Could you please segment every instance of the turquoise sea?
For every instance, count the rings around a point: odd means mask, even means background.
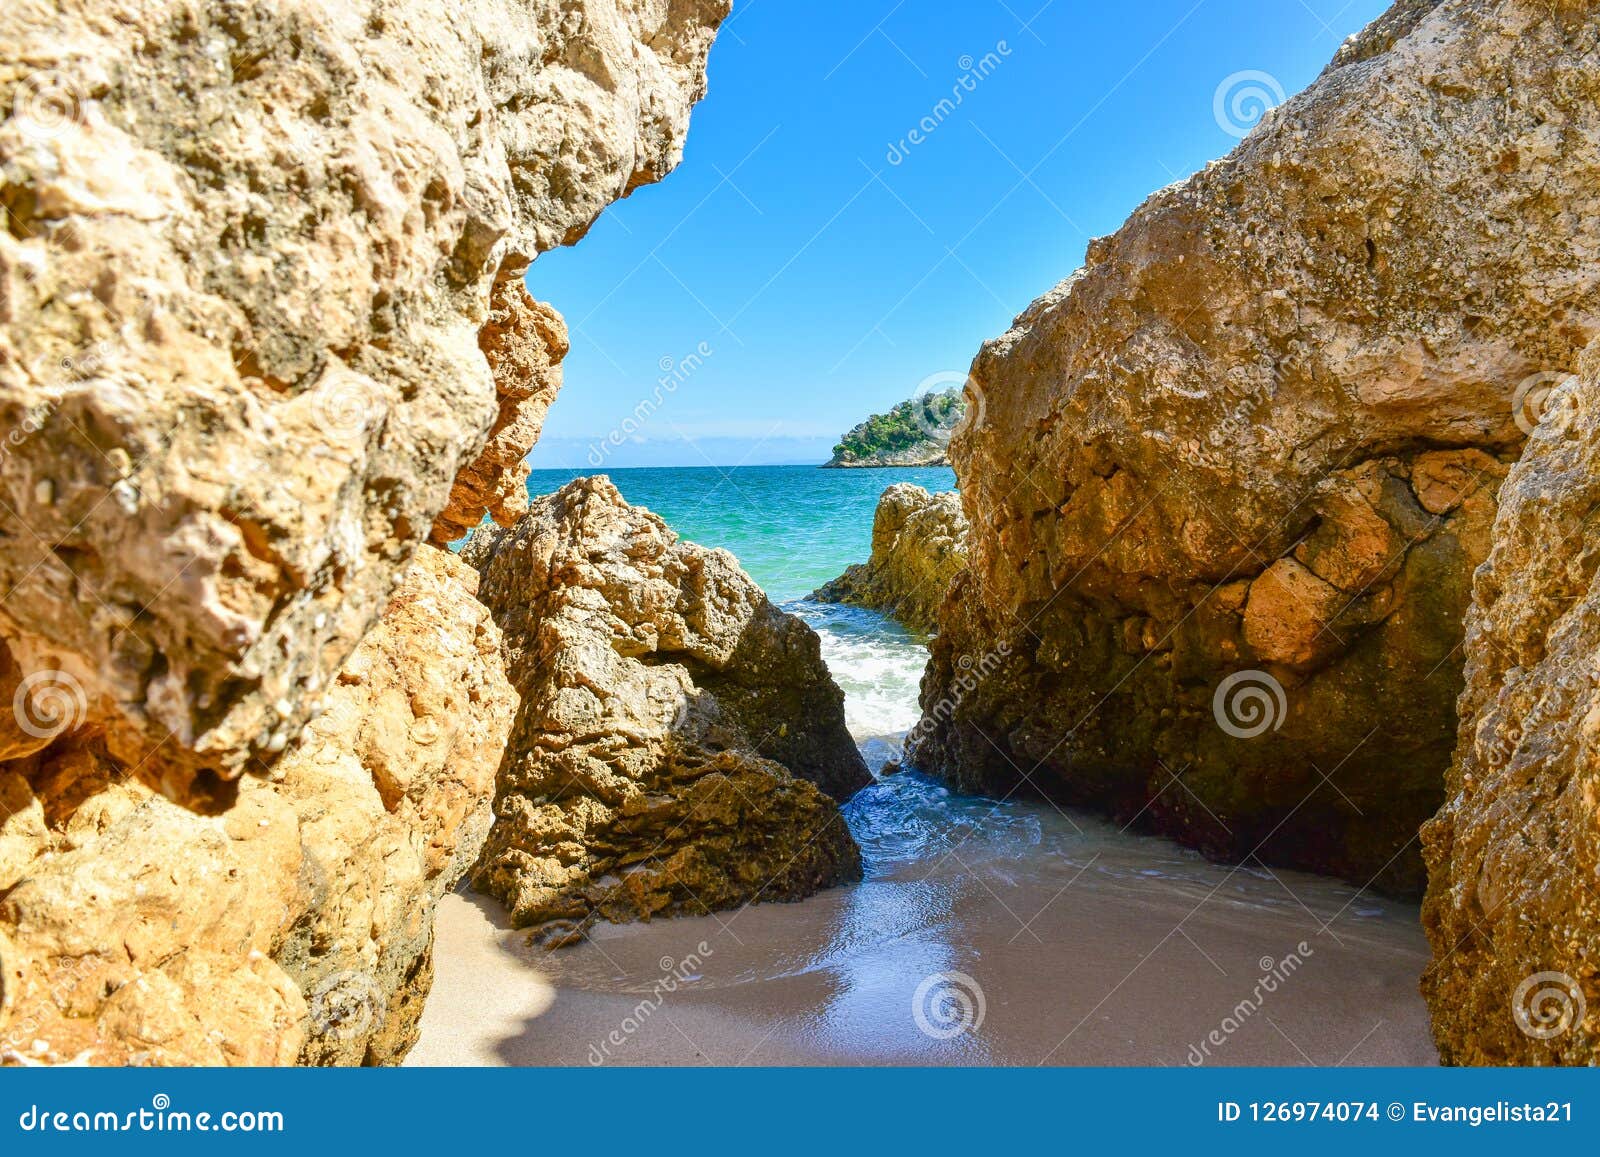
[[[955,489],[955,475],[949,468],[893,469],[822,469],[811,466],[754,466],[727,468],[707,466],[605,470],[626,499],[661,516],[680,536],[702,545],[729,549],[775,602],[797,600],[838,575],[851,563],[866,561],[870,550],[872,522],[879,494],[894,482],[911,482],[931,491]],[[535,470],[528,483],[531,495],[549,494],[573,479],[598,472],[573,470]]]
[[[452,894],[440,905],[437,973],[411,1064],[702,1064],[1195,1064],[1196,1042],[1215,1040],[1256,978],[1296,952],[1293,996],[1276,996],[1271,1015],[1245,1021],[1207,1063],[1294,1064],[1314,1057],[1360,1064],[1425,1064],[1434,1059],[1416,979],[1428,957],[1415,907],[1375,900],[1338,881],[1207,862],[1197,853],[1031,797],[981,798],[958,795],[912,768],[865,786],[841,811],[862,851],[864,879],[794,903],[757,903],[724,913],[594,928],[581,944],[552,954],[504,926],[493,903]],[[877,496],[895,480],[948,489],[949,470],[619,469],[610,475],[627,499],[658,512],[687,539],[731,550],[777,602],[814,625],[831,672],[845,693],[847,722],[875,772],[915,720],[925,643],[872,611],[810,603],[807,593],[868,554]],[[661,1002],[660,976],[696,944],[696,971],[655,1017],[640,1012]],[[538,494],[556,489],[576,474],[542,470],[531,481]]]
[[[954,489],[956,476],[949,468],[823,469],[812,466],[723,467],[625,468],[606,472],[626,499],[661,516],[683,538],[702,545],[728,549],[775,603],[805,619],[820,634],[826,663],[846,696],[847,723],[875,765],[888,750],[872,739],[904,732],[916,723],[918,686],[926,658],[925,643],[886,617],[863,609],[813,603],[805,596],[870,554],[872,523],[879,495],[891,484],[907,480],[932,491]],[[589,471],[535,470],[528,483],[531,495],[547,494]]]

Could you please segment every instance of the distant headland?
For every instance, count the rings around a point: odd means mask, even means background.
[[[823,466],[831,468],[940,466],[948,464],[947,450],[952,433],[964,416],[966,404],[959,386],[940,391],[924,393],[898,404],[886,413],[872,415],[849,431],[834,448],[832,458]]]

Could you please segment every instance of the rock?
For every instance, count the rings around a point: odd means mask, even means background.
[[[311,5],[79,3],[7,5],[0,20],[8,61],[0,67],[0,179],[10,229],[0,233],[0,425],[10,432],[0,460],[1,632],[23,674],[61,671],[116,759],[162,777],[161,790],[200,808],[226,809],[239,774],[284,752],[308,718],[308,704],[360,641],[448,504],[446,528],[481,504],[504,515],[512,448],[533,424],[549,381],[493,382],[480,335],[514,318],[515,342],[555,341],[559,328],[511,287],[537,253],[578,240],[606,205],[666,173],[679,160],[690,108],[705,89],[705,56],[729,0],[588,0],[530,5],[486,0]],[[464,467],[472,502],[451,490]]]
[[[884,490],[875,511],[870,562],[851,566],[845,573],[812,594],[816,601],[845,603],[876,609],[894,617],[911,629],[928,634],[934,629],[937,607],[955,574],[965,565],[966,522],[956,491],[933,494],[911,483],[897,483]]]
[[[550,305],[534,301],[519,278],[496,284],[489,320],[479,334],[479,344],[489,364],[500,400],[500,411],[479,459],[457,476],[448,507],[436,521],[429,541],[441,547],[464,536],[488,514],[502,527],[511,526],[528,508],[526,455],[538,438],[545,416],[562,383],[560,363],[569,349],[565,322]]]
[[[948,444],[931,438],[900,449],[876,451],[863,458],[854,457],[847,452],[841,453],[837,452],[821,467],[831,469],[912,468],[944,467],[949,465]]]
[[[500,633],[487,609],[473,597],[477,575],[455,555],[425,546],[380,621],[342,668],[325,706],[284,768],[278,789],[298,814],[310,888],[302,913],[275,948],[273,957],[308,995],[311,1031],[300,1062],[321,1064],[392,1063],[402,1059],[416,1037],[423,999],[430,988],[434,905],[475,863],[489,830],[495,775],[510,733],[518,697],[506,677]]]
[[[1409,893],[1423,882],[1415,830],[1438,805],[1451,752],[1470,573],[1486,556],[1497,484],[1522,442],[1531,387],[1570,368],[1600,324],[1600,26],[1593,5],[1481,0],[1408,1],[1348,46],[1315,84],[1268,115],[1232,155],[1150,198],[1115,236],[1091,243],[1085,268],[1037,301],[977,356],[967,394],[972,418],[950,445],[971,530],[968,571],[942,605],[912,762],[966,786],[1004,793],[1026,785],[1133,818],[1225,857],[1251,856]],[[1228,715],[1235,691],[1255,689],[1241,704],[1267,707],[1263,725]],[[964,688],[979,665],[993,673]]]
[[[555,944],[575,936],[598,916],[619,922],[681,912],[697,913],[762,900],[790,900],[860,876],[859,853],[835,805],[871,779],[845,727],[842,696],[821,661],[819,639],[802,621],[776,610],[728,553],[681,542],[657,516],[628,504],[604,476],[578,480],[542,499],[509,531],[480,528],[463,554],[481,573],[479,595],[504,630],[510,678],[523,698],[499,777],[495,824],[473,883],[505,902],[517,926],[542,925],[539,934]]]
[[[1446,803],[1422,831],[1430,882],[1422,917],[1435,954],[1422,980],[1442,1061],[1452,1064],[1595,1064],[1600,1058],[1600,899],[1594,887],[1600,863],[1600,526],[1600,344],[1584,357],[1582,373],[1551,394],[1544,417],[1503,487],[1491,555],[1477,575],[1467,630],[1466,690],[1460,701],[1460,744],[1448,777]]]
[[[101,736],[80,732],[0,772],[0,793],[10,810],[0,829],[0,1059],[89,1060],[98,1064],[392,1063],[410,1048],[430,980],[434,904],[477,857],[487,831],[493,780],[517,701],[504,673],[498,629],[470,591],[475,574],[452,555],[423,547],[390,605],[326,691],[323,711],[273,769],[273,778],[247,776],[232,807],[220,816],[201,816],[158,795],[109,754]]]
[[[0,234],[0,490],[0,690],[13,704],[0,749],[0,1063],[393,1063],[409,1048],[430,981],[434,902],[478,857],[515,701],[489,612],[471,597],[476,572],[423,543],[520,510],[523,459],[557,387],[566,337],[558,314],[528,297],[520,278],[537,253],[577,240],[606,205],[675,165],[725,0],[505,3],[135,5],[9,7],[0,16],[9,62],[0,65],[0,192],[11,228]]]

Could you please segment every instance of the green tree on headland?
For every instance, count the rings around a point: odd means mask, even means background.
[[[924,443],[944,443],[965,412],[965,402],[959,386],[928,394],[899,403],[887,413],[873,415],[849,431],[833,449],[835,458],[858,460],[909,449]]]

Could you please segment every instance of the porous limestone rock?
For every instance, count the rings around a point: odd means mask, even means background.
[[[1410,0],[1346,48],[1314,85],[1267,115],[1230,156],[1151,197],[1116,235],[1091,242],[1085,267],[1037,301],[977,355],[968,389],[970,419],[950,447],[970,525],[969,566],[941,610],[913,761],[964,785],[1002,792],[1032,787],[1107,808],[1230,858],[1251,856],[1407,891],[1422,885],[1416,828],[1439,804],[1451,751],[1470,572],[1485,557],[1496,487],[1523,440],[1527,403],[1548,375],[1567,371],[1600,326],[1600,16],[1594,4],[1527,0]],[[1010,655],[973,689],[961,680],[1004,642]]]
[[[498,628],[471,592],[477,575],[452,555],[424,547],[382,617],[347,660],[325,697],[326,709],[266,776],[245,776],[234,804],[219,816],[202,816],[159,795],[108,753],[101,734],[85,728],[0,771],[0,1061],[181,1064],[389,1063],[399,1060],[413,1042],[431,974],[434,905],[477,857],[487,831],[494,776],[510,729],[516,697],[505,677]]]
[[[812,594],[813,600],[844,603],[880,610],[915,631],[930,633],[935,629],[937,608],[954,577],[965,564],[966,521],[957,492],[932,493],[911,483],[894,483],[882,493],[875,511],[870,561],[850,566],[845,573]]]
[[[1460,744],[1448,778],[1446,803],[1422,833],[1430,880],[1422,916],[1434,953],[1422,982],[1442,1060],[1457,1064],[1594,1064],[1600,1061],[1600,656],[1600,345],[1585,355],[1582,373],[1552,393],[1541,423],[1502,488],[1492,553],[1476,577],[1467,631],[1466,689],[1460,701]]]
[[[57,670],[77,686],[86,721],[104,729],[111,754],[193,806],[226,807],[238,774],[285,751],[433,528],[463,467],[493,474],[512,459],[509,448],[482,462],[486,438],[516,399],[492,380],[479,333],[530,306],[511,288],[535,254],[579,238],[608,203],[665,174],[679,160],[691,104],[704,92],[706,53],[729,0],[358,0],[339,4],[178,0],[18,0],[0,9],[0,195],[9,228],[0,232],[0,592],[0,631],[23,674]],[[481,501],[496,509],[506,490],[485,479]],[[557,328],[544,316],[531,326],[546,337]]]
[[[489,364],[500,401],[500,409],[490,436],[477,460],[458,474],[447,508],[437,519],[429,540],[441,547],[465,535],[488,514],[501,527],[511,526],[528,508],[528,450],[536,443],[547,412],[562,384],[560,364],[569,348],[565,322],[550,305],[533,300],[521,279],[509,279],[496,284],[489,318],[477,340]]]
[[[518,926],[540,925],[537,934],[551,944],[569,941],[597,917],[622,921],[682,912],[699,913],[758,900],[793,900],[860,875],[859,853],[836,805],[871,779],[845,727],[842,696],[821,660],[819,638],[803,622],[776,609],[728,553],[683,542],[653,513],[628,505],[607,478],[580,479],[538,501],[512,529],[480,528],[463,553],[481,573],[479,594],[504,631],[508,672],[522,699],[498,783],[494,826],[473,882],[505,902]]]

